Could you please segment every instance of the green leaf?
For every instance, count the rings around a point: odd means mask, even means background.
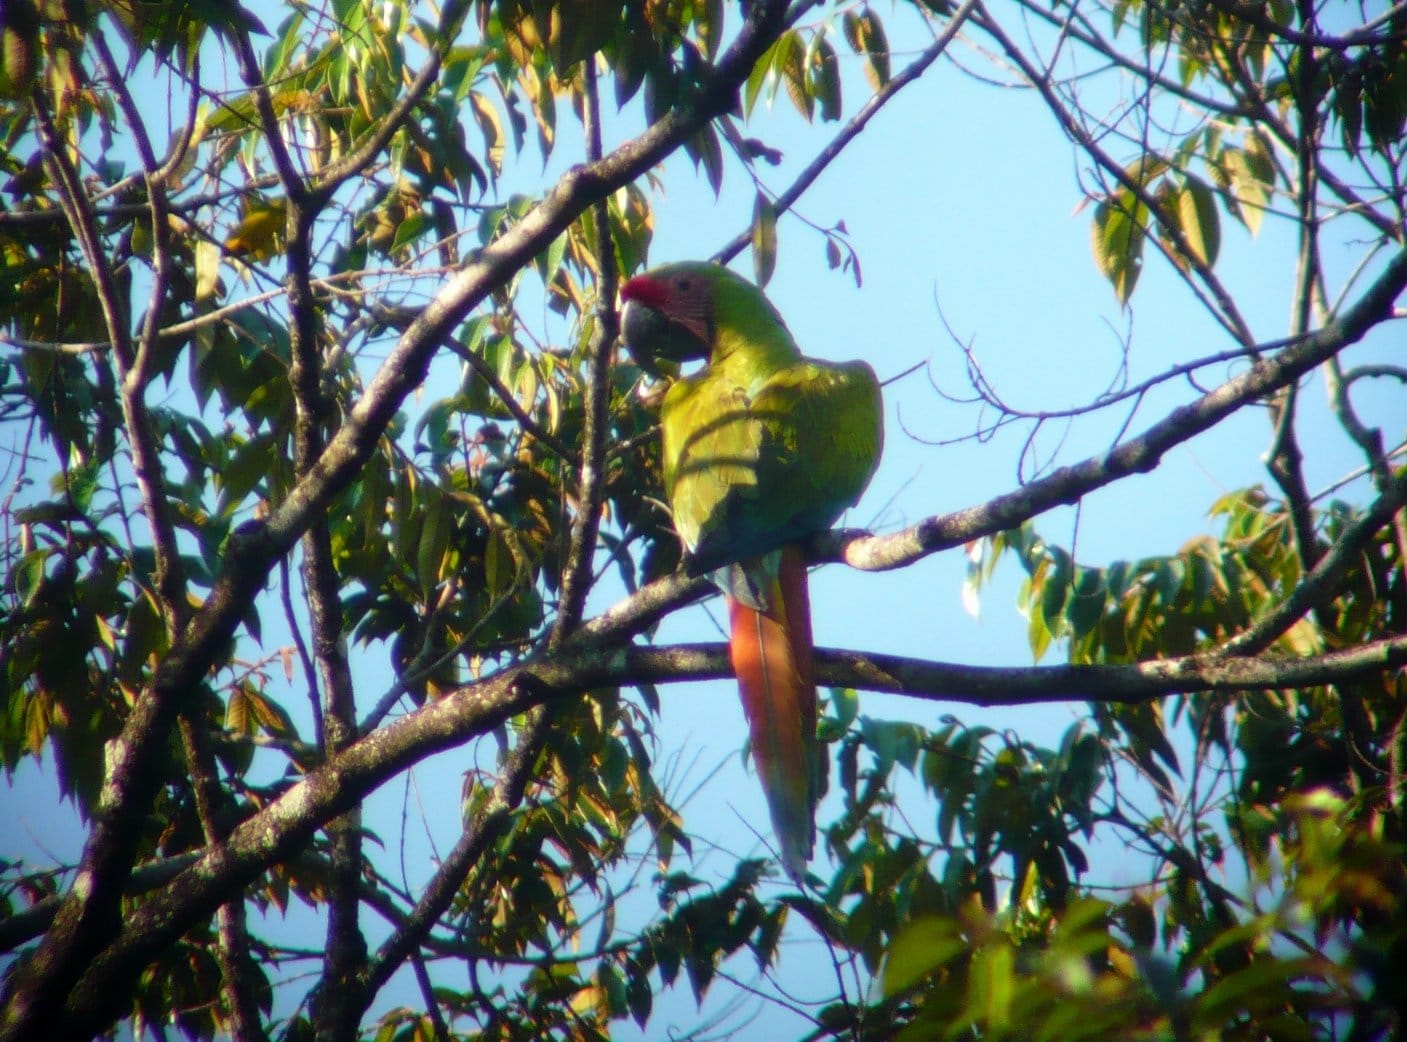
[[[842,732],[846,730],[855,719],[858,713],[859,705],[858,693],[854,689],[846,688],[831,688],[831,709],[836,718]]]
[[[10,584],[22,605],[31,606],[44,581],[46,563],[50,555],[49,549],[40,548],[23,555],[10,572]]]
[[[630,1015],[642,1030],[645,1026],[651,1014],[653,1003],[653,993],[647,972],[632,960],[627,966],[626,999]]]
[[[289,67],[290,56],[294,54],[304,54],[306,46],[305,21],[302,11],[296,9],[284,21],[280,28],[280,38],[271,45],[266,53],[264,64],[265,81],[274,82],[282,79]]]
[[[433,217],[422,210],[414,212],[398,225],[389,252],[394,253],[420,237],[428,230],[433,228]]]
[[[1119,192],[1109,201],[1101,202],[1096,208],[1092,230],[1092,247],[1096,263],[1102,273],[1108,278],[1121,305],[1127,305],[1141,273],[1142,254],[1145,237],[1146,208],[1140,204],[1136,207],[1131,193]]]
[[[929,917],[912,922],[903,927],[894,939],[885,955],[881,978],[885,997],[892,997],[906,991],[924,977],[945,965],[965,950],[967,946],[955,921],[947,918]]]
[[[754,279],[759,287],[765,287],[770,280],[775,268],[777,248],[776,212],[770,200],[759,191],[755,200],[751,238],[754,273]]]
[[[774,43],[767,53],[754,65],[743,87],[743,112],[745,117],[750,117],[757,101],[764,87],[773,80],[774,65],[778,44]]]
[[[817,34],[812,41],[808,57],[807,66],[810,76],[809,91],[820,102],[820,113],[822,121],[834,121],[839,119],[841,114],[841,86],[838,60],[834,49],[823,34]]]
[[[969,974],[969,983],[967,1014],[994,1034],[1001,1032],[1011,1021],[1013,995],[1015,990],[1015,951],[1003,940],[999,940],[975,952]]]
[[[453,529],[453,521],[446,498],[439,490],[431,486],[425,486],[419,506],[422,522],[416,556],[416,575],[422,597],[428,602],[441,577],[441,568]]]
[[[484,569],[488,589],[492,597],[497,598],[506,594],[512,587],[516,579],[516,564],[511,545],[501,529],[495,527],[490,530],[486,544]]]
[[[1350,156],[1357,157],[1361,140],[1363,116],[1363,79],[1361,69],[1356,63],[1338,79],[1335,88],[1333,105],[1340,124],[1340,138],[1345,150]]]
[[[545,285],[550,284],[560,269],[569,244],[569,235],[565,232],[555,238],[546,251],[538,258],[540,262],[539,271]]]
[[[860,728],[862,740],[872,750],[880,764],[880,773],[886,773],[895,762],[910,771],[915,771],[923,734],[917,725],[903,721],[881,720],[864,716]]]
[[[706,127],[691,139],[690,153],[694,156],[696,163],[703,166],[707,180],[716,198],[720,194],[723,175],[723,155],[716,131],[711,125]]]
[[[1177,220],[1187,245],[1198,261],[1209,268],[1215,264],[1219,252],[1220,242],[1219,218],[1212,189],[1201,179],[1188,175],[1177,197]]]
[[[1073,638],[1078,639],[1090,633],[1103,617],[1106,603],[1106,593],[1102,573],[1097,569],[1077,567],[1065,611],[1065,616]]]

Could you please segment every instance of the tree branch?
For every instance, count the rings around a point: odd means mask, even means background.
[[[899,532],[882,536],[842,531],[825,533],[812,539],[812,561],[842,561],[861,570],[884,570],[902,567],[932,553],[1011,528],[1053,507],[1078,501],[1081,497],[1118,479],[1153,469],[1168,450],[1211,428],[1242,407],[1284,387],[1363,337],[1374,325],[1389,318],[1395,299],[1407,285],[1407,250],[1396,254],[1357,302],[1320,329],[1299,339],[1258,344],[1261,359],[1245,371],[1199,398],[1176,409],[1139,435],[1103,454],[1060,469],[1021,488],[965,510],[926,519]]]
[[[366,961],[366,943],[360,927],[358,890],[362,866],[360,806],[356,806],[327,824],[331,873],[325,961],[311,1010],[319,1039],[354,1041],[361,1014],[356,982]],[[309,473],[323,454],[328,417],[317,305],[312,291],[310,233],[319,211],[317,193],[305,199],[288,199],[290,233],[286,250],[292,364],[289,375],[295,408],[294,425],[295,472],[301,478]],[[334,755],[355,741],[358,731],[354,688],[342,624],[341,578],[334,561],[330,525],[325,512],[318,513],[302,537],[302,569],[310,620],[313,658],[321,691],[324,756]]]
[[[215,955],[221,978],[221,989],[229,1014],[231,1035],[235,1042],[263,1042],[266,1037],[250,971],[251,965],[243,892],[238,892],[216,910],[217,940]],[[179,726],[197,814],[207,848],[217,849],[223,844],[230,816],[227,812],[228,795],[219,783],[218,771],[204,719],[198,717],[196,712],[188,711],[181,714]]]
[[[657,650],[600,646],[603,640],[623,638],[711,590],[706,580],[671,576],[651,584],[583,628],[549,659],[524,664],[427,706],[353,745],[232,835],[226,858],[207,857],[130,922],[121,940],[89,972],[94,985],[123,970],[199,916],[222,887],[241,884],[299,843],[317,824],[410,763],[463,740],[549,698],[611,683],[715,678],[730,675],[723,648]],[[1134,440],[981,506],[924,521],[900,533],[883,537],[836,533],[814,540],[819,559],[840,559],[866,569],[895,568],[949,546],[1009,528],[1059,503],[1069,502],[1119,477],[1153,468],[1163,453],[1342,350],[1391,312],[1393,302],[1407,281],[1407,252],[1396,255],[1360,300],[1327,326],[1291,345],[1262,344],[1262,358],[1251,369],[1173,413]],[[1208,654],[1142,665],[1007,671],[917,663],[910,660],[848,654],[838,663],[825,653],[817,661],[822,681],[959,700],[1032,701],[1073,697],[1071,690],[1096,687],[1114,697],[1150,698],[1177,691],[1220,690],[1338,681],[1397,666],[1407,659],[1407,640],[1398,639],[1308,660],[1231,659]],[[75,1016],[98,998],[85,986],[69,1004]]]
[[[69,997],[63,1028],[68,1038],[89,1034],[119,1007],[127,984],[158,953],[216,907],[231,888],[242,888],[262,871],[300,848],[321,822],[349,808],[377,786],[419,760],[488,730],[515,714],[556,699],[579,697],[582,690],[623,683],[721,679],[732,675],[727,649],[722,643],[661,648],[621,647],[564,650],[463,688],[363,738],[233,831],[224,849],[210,851],[130,916],[119,939],[97,958]],[[1076,700],[1134,704],[1174,693],[1253,690],[1339,683],[1407,666],[1407,637],[1394,637],[1315,657],[1228,656],[1220,650],[1169,659],[1123,665],[1002,668],[945,664],[897,656],[817,648],[817,678],[823,683],[975,705],[1019,705]]]
[[[1010,706],[1081,700],[1103,703],[1140,703],[1173,694],[1212,691],[1229,692],[1292,688],[1337,683],[1380,674],[1407,664],[1407,637],[1394,637],[1315,657],[1295,658],[1228,656],[1221,649],[1177,658],[1122,665],[1066,665],[1045,667],[1007,668],[953,665],[892,656],[817,649],[817,679],[824,683],[983,706]],[[720,644],[718,654],[727,652]]]
[[[591,216],[594,226],[599,279],[595,315],[595,328],[588,350],[578,503],[570,534],[566,565],[563,569],[559,607],[550,638],[550,646],[558,645],[580,625],[592,574],[603,496],[605,434],[608,421],[611,353],[619,336],[619,322],[615,306],[618,278],[607,204],[603,198],[592,205]],[[601,151],[601,129],[594,55],[586,61],[584,117],[588,156],[597,162]]]
[[[491,796],[472,822],[467,825],[456,844],[424,888],[414,908],[406,915],[392,935],[382,944],[364,976],[362,1001],[367,1006],[404,961],[415,953],[475,868],[484,868],[484,856],[508,822],[512,811],[521,803],[535,763],[552,720],[551,706],[538,705],[501,773]]]

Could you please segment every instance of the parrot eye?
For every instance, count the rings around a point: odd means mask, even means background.
[[[678,290],[686,292],[691,288],[691,281],[687,278],[681,278],[677,284]]]

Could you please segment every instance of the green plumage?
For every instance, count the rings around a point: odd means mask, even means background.
[[[819,790],[815,687],[805,564],[798,542],[831,526],[859,498],[877,466],[882,440],[882,405],[877,377],[865,362],[835,364],[804,358],[779,314],[757,287],[718,265],[690,263],[665,266],[629,280],[622,289],[624,337],[634,357],[650,372],[694,358],[708,359],[697,373],[674,381],[661,406],[663,480],[692,573],[711,571],[727,595],[731,627],[730,654],[751,731],[753,756],[767,796],[782,862],[800,886],[813,845],[813,812]]]
[[[878,382],[866,362],[830,363],[804,358],[779,314],[754,285],[718,265],[684,264],[662,267],[642,277],[669,283],[687,279],[688,293],[701,284],[712,294],[711,309],[701,327],[711,333],[706,368],[671,385],[661,409],[664,481],[674,514],[675,527],[692,558],[692,569],[700,572],[767,551],[830,527],[861,495],[877,465],[882,438],[882,406]],[[641,339],[655,342],[655,357],[689,358],[678,329],[664,327]],[[651,350],[651,344],[631,342],[632,351]]]

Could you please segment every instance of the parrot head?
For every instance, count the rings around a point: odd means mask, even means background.
[[[681,262],[658,267],[630,279],[622,287],[622,335],[635,362],[653,376],[673,375],[682,361],[716,359],[744,342],[765,343],[782,342],[791,354],[797,353],[779,313],[756,285],[722,265],[705,262]]]
[[[630,279],[622,286],[621,295],[624,305],[621,316],[622,336],[633,359],[646,372],[658,377],[685,361],[708,358],[713,340],[714,281],[713,265],[679,264],[658,268]]]

